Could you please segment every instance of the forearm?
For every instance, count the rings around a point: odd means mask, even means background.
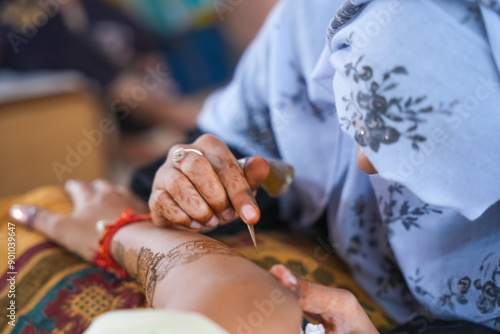
[[[191,232],[158,228],[149,223],[130,224],[120,230],[113,238],[112,253],[115,260],[143,285],[150,302],[155,307],[199,312],[209,317],[231,332],[236,332],[243,322],[249,325],[249,316],[253,313],[258,313],[262,322],[256,329],[250,324],[255,333],[292,333],[297,332],[301,322],[301,311],[295,296],[283,287],[266,272],[223,245],[205,236]]]

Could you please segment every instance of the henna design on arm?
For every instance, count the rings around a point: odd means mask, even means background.
[[[147,301],[151,305],[157,283],[164,279],[170,270],[177,266],[187,264],[195,261],[206,255],[224,255],[241,257],[242,256],[225,245],[217,241],[208,239],[197,239],[188,241],[180,244],[166,253],[158,252],[154,252],[149,248],[143,247],[137,251],[132,249],[124,250],[123,245],[118,242],[113,242],[113,254],[116,261],[127,270],[132,277],[138,280],[144,288]]]

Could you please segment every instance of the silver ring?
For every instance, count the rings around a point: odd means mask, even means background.
[[[204,156],[202,152],[198,150],[194,149],[188,149],[190,148],[185,149],[183,148],[179,148],[175,150],[173,154],[173,160],[174,162],[178,162],[184,158],[186,154],[186,153],[191,152],[195,153],[201,156]]]

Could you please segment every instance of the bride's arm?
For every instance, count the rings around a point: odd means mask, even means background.
[[[254,333],[298,333],[302,317],[302,313],[296,297],[281,285],[265,271],[236,253],[226,246],[208,237],[192,232],[158,228],[148,222],[128,225],[120,229],[112,239],[112,257],[144,286],[149,302],[155,307],[198,312],[207,316],[232,333],[242,332],[244,326],[250,326]]]
[[[111,239],[111,252],[114,259],[144,286],[146,292],[154,307],[197,312],[204,314],[232,333],[298,333],[302,314],[297,299],[290,291],[283,287],[265,271],[218,242],[198,233],[155,227],[151,222],[141,222],[127,225],[119,229]],[[98,180],[89,185],[83,182],[73,181],[66,184],[65,189],[75,205],[71,215],[61,215],[39,208],[33,217],[33,210],[25,206],[12,206],[10,215],[21,223],[27,224],[67,249],[79,255],[90,262],[96,254],[99,235],[95,228],[96,221],[103,219],[115,220],[125,208],[131,208],[138,213],[147,212],[147,207],[139,201],[126,189],[113,187],[108,181]]]

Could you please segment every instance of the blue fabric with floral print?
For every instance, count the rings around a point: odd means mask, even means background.
[[[281,201],[283,215],[299,228],[307,228],[326,210],[332,245],[350,267],[355,278],[390,314],[402,322],[420,314],[430,319],[465,320],[500,330],[500,167],[500,146],[496,137],[500,124],[499,36],[495,29],[500,21],[497,1],[449,0],[359,0],[343,1],[321,0],[285,0],[276,7],[259,35],[244,56],[230,85],[210,97],[199,119],[199,125],[205,131],[213,133],[243,152],[284,159],[295,166],[296,177],[290,193]],[[378,171],[378,175],[369,176],[358,170],[356,146],[360,147]]]

